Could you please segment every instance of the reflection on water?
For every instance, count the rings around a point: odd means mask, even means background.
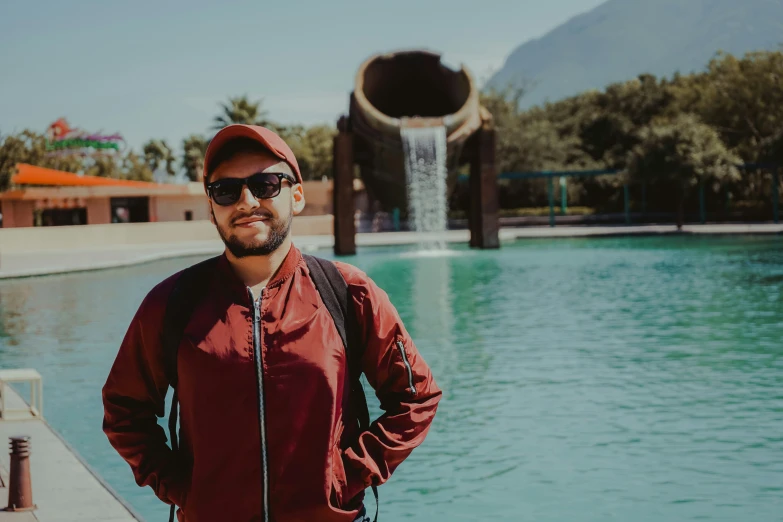
[[[359,266],[387,291],[445,393],[426,446],[415,452],[381,491],[382,512],[387,519],[585,521],[609,519],[643,521],[702,519],[767,521],[780,519],[783,481],[783,238],[683,238],[586,239],[521,242],[490,253],[452,247],[454,255],[425,258],[401,254],[398,248],[371,249],[346,260]],[[0,366],[35,366],[44,376],[49,421],[149,520],[164,519],[168,513],[149,491],[135,487],[128,467],[112,451],[101,432],[100,388],[129,321],[146,292],[162,278],[199,259],[185,259],[93,273],[0,282]]]

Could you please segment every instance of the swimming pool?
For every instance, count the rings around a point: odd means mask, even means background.
[[[430,435],[381,490],[382,519],[579,521],[606,520],[775,520],[783,509],[783,237],[671,237],[531,240],[507,244],[499,251],[474,251],[453,245],[449,256],[420,257],[412,249],[388,248],[361,249],[358,256],[344,259],[360,267],[386,289],[445,393]],[[131,317],[147,291],[164,277],[200,259],[184,258],[119,269],[0,282],[0,367],[36,367],[45,378],[45,409],[48,420],[107,481],[149,520],[167,520],[168,511],[149,490],[136,487],[129,469],[109,445],[101,430],[100,390]]]

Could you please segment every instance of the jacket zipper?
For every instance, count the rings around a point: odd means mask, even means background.
[[[260,305],[261,301],[261,297],[256,301],[253,296],[252,291],[248,290],[254,311],[253,322],[253,348],[257,379],[259,406],[259,423],[261,442],[262,490],[263,507],[262,509],[264,522],[269,522],[268,509],[269,492],[268,483],[267,447],[264,402],[263,379],[263,369],[261,357],[261,350]]]
[[[404,364],[407,371],[410,389],[412,394],[416,395],[417,391],[414,384],[413,377],[412,369],[407,357],[402,341],[398,339],[397,344]]]

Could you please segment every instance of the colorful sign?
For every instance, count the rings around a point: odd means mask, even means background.
[[[64,118],[60,118],[49,126],[46,133],[46,145],[47,155],[64,155],[68,154],[85,155],[91,155],[114,151],[121,152],[126,148],[124,138],[118,134],[107,135],[99,134],[91,134],[79,129],[72,128]]]

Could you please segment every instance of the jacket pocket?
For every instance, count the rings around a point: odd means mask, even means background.
[[[343,461],[339,438],[332,444],[331,457],[331,486],[330,501],[333,507],[339,509],[343,507],[343,495],[347,483],[345,469]]]
[[[412,396],[416,396],[417,390],[415,385],[413,372],[409,356],[408,354],[402,337],[396,337],[394,350],[395,349],[400,357],[405,373],[405,377],[408,385],[407,390]]]

